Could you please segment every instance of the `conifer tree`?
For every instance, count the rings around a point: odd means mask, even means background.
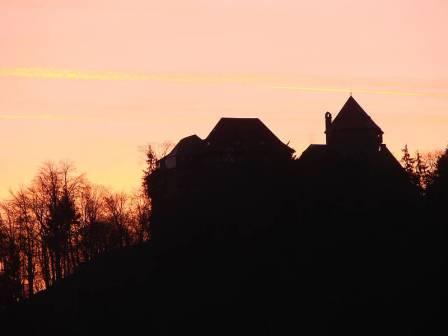
[[[423,194],[427,186],[429,178],[429,170],[427,165],[419,151],[416,152],[415,165],[415,170],[416,178],[418,181],[418,186]]]
[[[401,162],[405,171],[406,171],[410,180],[414,185],[419,186],[419,178],[416,172],[416,159],[415,159],[410,155],[407,144],[403,149],[402,148],[403,155],[401,159]]]

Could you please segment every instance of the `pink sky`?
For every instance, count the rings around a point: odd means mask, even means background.
[[[43,161],[70,160],[93,181],[121,190],[130,191],[139,185],[145,159],[139,148],[148,143],[177,142],[180,138],[195,133],[204,138],[221,116],[259,117],[285,142],[289,141],[299,154],[310,143],[324,143],[323,116],[325,111],[338,112],[351,90],[358,101],[385,132],[384,141],[396,155],[406,142],[411,149],[426,151],[445,147],[448,142],[448,3],[444,0],[309,1],[287,0],[128,0],[124,1],[98,0],[2,0],[0,4],[0,197],[6,196],[9,189],[28,184]]]

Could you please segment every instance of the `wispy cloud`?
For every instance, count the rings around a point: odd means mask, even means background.
[[[229,82],[238,83],[260,81],[265,81],[272,78],[268,76],[250,75],[212,75],[190,74],[166,74],[135,72],[105,71],[71,70],[43,68],[0,68],[0,77],[24,78],[37,79],[54,79],[77,80],[117,81],[160,81],[183,82]]]
[[[200,83],[204,84],[209,83],[236,84],[259,84],[268,86],[274,89],[314,92],[335,93],[343,93],[347,94],[351,93],[383,95],[410,96],[429,96],[443,98],[448,98],[448,92],[440,91],[423,91],[418,90],[412,91],[401,89],[396,86],[391,89],[374,89],[379,86],[374,83],[369,86],[367,82],[365,86],[370,88],[354,88],[328,87],[297,85],[293,83],[299,81],[291,76],[248,75],[226,74],[169,74],[134,72],[79,70],[51,69],[52,68],[35,68],[23,67],[21,68],[0,68],[0,77],[40,79],[59,80],[75,80],[98,81],[156,81],[186,83]]]
[[[67,119],[67,116],[63,115],[45,114],[0,114],[0,120],[46,120],[44,121],[53,120],[63,120]]]
[[[37,79],[56,79],[79,80],[103,80],[107,81],[120,80],[145,80],[153,78],[153,77],[147,75],[136,73],[115,72],[107,71],[89,71],[67,70],[44,68],[0,68],[0,77],[26,78]]]

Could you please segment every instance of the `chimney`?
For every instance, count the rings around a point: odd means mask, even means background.
[[[330,112],[326,112],[325,115],[325,126],[326,142],[327,146],[329,144],[330,130],[332,122],[332,116]]]

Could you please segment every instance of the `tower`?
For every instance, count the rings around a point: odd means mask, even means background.
[[[366,151],[374,150],[378,151],[382,141],[383,131],[370,117],[351,95],[334,120],[329,112],[325,113],[325,124],[326,144],[329,146],[339,147],[345,149],[367,150]]]

